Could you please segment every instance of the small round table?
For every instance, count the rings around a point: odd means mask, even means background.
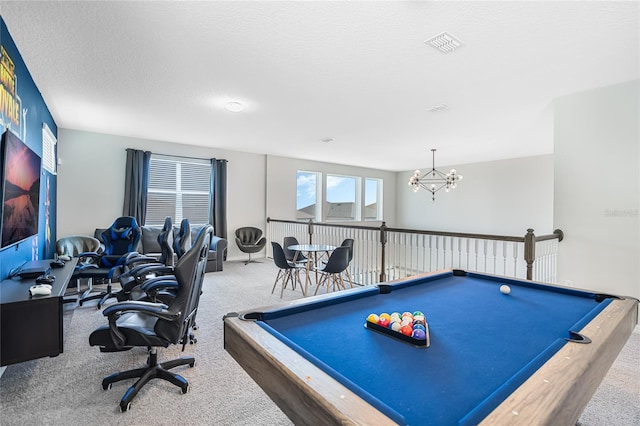
[[[324,253],[328,256],[331,251],[335,250],[336,246],[319,244],[299,244],[297,245],[293,245],[286,247],[290,250],[296,253],[293,260],[294,264],[299,253],[306,253],[307,260],[306,265],[306,275],[304,293],[306,296],[310,280],[310,273],[312,261],[317,264],[318,253]],[[318,280],[316,270],[316,284]]]

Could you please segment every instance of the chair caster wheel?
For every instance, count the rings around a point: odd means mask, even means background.
[[[104,383],[102,386],[103,390],[108,390],[112,388],[112,383],[110,383],[105,385]]]
[[[181,388],[182,394],[187,394],[185,393],[189,392],[189,385],[184,386],[186,387]]]
[[[192,363],[188,364],[190,368],[193,368],[194,367],[196,362],[195,361]]]
[[[131,402],[128,403],[124,405],[122,404],[121,403],[120,408],[121,412],[125,412],[129,410],[131,407]]]

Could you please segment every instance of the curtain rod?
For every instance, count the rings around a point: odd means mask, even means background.
[[[228,162],[228,160],[224,159],[219,159],[214,157],[206,158],[193,157],[178,155],[169,154],[155,153],[151,151],[146,151],[151,153],[152,154],[160,155],[170,157],[201,160],[209,160],[213,159],[221,161]],[[126,151],[133,150],[137,150],[139,149],[131,148],[126,148]]]

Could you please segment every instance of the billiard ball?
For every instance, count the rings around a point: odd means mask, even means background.
[[[380,316],[377,323],[379,325],[386,328],[388,327],[390,322],[388,318]]]
[[[388,313],[384,312],[379,315],[379,318],[387,318],[385,319],[390,320],[390,315]]]
[[[411,336],[415,339],[421,340],[425,340],[426,338],[426,334],[424,330],[416,329],[415,331],[414,329]]]
[[[413,331],[412,327],[408,325],[407,325],[400,327],[400,332],[405,335],[407,336],[411,336]]]
[[[376,323],[377,325],[379,318],[377,314],[372,313],[367,317],[367,321],[369,322]]]
[[[504,294],[509,294],[511,290],[509,286],[507,285],[502,285],[500,288],[500,292]]]
[[[421,330],[426,331],[426,327],[424,325],[420,324],[414,324],[413,326],[413,330]]]
[[[415,311],[413,314],[414,319],[417,316],[424,316],[424,314],[420,311]]]
[[[389,323],[389,328],[394,331],[396,332],[400,332],[401,326],[400,322],[396,321]]]

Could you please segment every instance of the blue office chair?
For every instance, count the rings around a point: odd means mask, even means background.
[[[116,219],[110,227],[101,233],[101,235],[104,246],[104,250],[99,259],[99,266],[108,270],[105,277],[107,280],[107,286],[106,290],[96,294],[85,296],[79,300],[80,307],[85,301],[99,299],[97,306],[99,310],[106,300],[113,297],[111,281],[120,273],[121,267],[124,263],[131,252],[135,252],[141,236],[141,230],[134,217],[124,216]]]

